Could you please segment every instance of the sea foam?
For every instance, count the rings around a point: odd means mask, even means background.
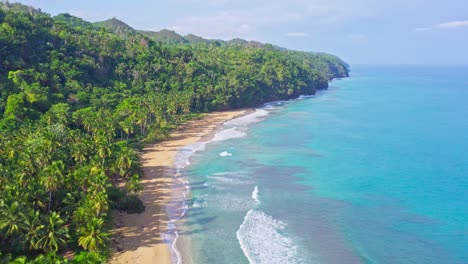
[[[231,120],[224,123],[225,126],[230,127],[248,126],[250,124],[259,122],[263,120],[269,115],[269,111],[265,110],[267,109],[260,108],[258,109],[257,109],[253,112],[247,115],[237,118]]]
[[[195,208],[201,208],[206,206],[206,202],[203,200],[204,201],[195,200],[193,203],[192,207]]]
[[[244,185],[253,184],[253,181],[246,176],[245,172],[241,171],[234,171],[230,172],[220,172],[209,175],[208,174],[207,178],[216,181],[211,183],[213,184],[220,183],[220,184],[239,185]]]
[[[176,228],[176,222],[182,218],[186,213],[189,207],[185,201],[190,190],[188,181],[183,177],[181,177],[181,171],[185,168],[190,165],[190,159],[194,153],[205,149],[207,142],[199,142],[183,147],[177,151],[174,166],[174,170],[175,178],[184,185],[186,190],[178,197],[173,199],[179,202],[182,210],[166,207],[170,220],[168,226],[168,230],[163,237],[167,244],[171,244],[171,253],[176,263],[181,263],[181,255],[176,246],[179,235]],[[217,132],[211,141],[215,142],[220,141],[237,138],[241,138],[246,136],[250,124],[262,121],[269,115],[269,110],[272,109],[271,105],[265,105],[263,108],[257,109],[252,113],[229,121],[223,124],[223,129]],[[234,197],[223,197],[227,199],[206,200],[192,204],[192,208],[199,208],[214,204],[219,206],[219,207],[238,211],[247,210],[252,207],[252,203],[244,200],[233,196]],[[217,182],[221,183],[240,184],[250,184],[252,183],[241,178],[231,177],[226,177],[223,175],[213,175]],[[219,154],[221,156],[231,156],[231,153],[226,151]],[[215,187],[209,185],[205,183],[204,186],[209,187]],[[213,183],[218,190],[219,186],[215,183]]]
[[[241,131],[237,128],[233,127],[231,128],[224,129],[216,133],[212,140],[213,141],[215,142],[220,141],[224,141],[230,139],[246,137],[246,133],[242,131]]]
[[[279,232],[285,228],[286,223],[275,219],[261,211],[252,209],[246,213],[246,215],[243,222],[236,233],[237,238],[244,253],[250,263],[261,264],[281,264],[288,263],[292,264],[297,263],[297,250],[291,239]]]
[[[260,203],[258,196],[259,190],[257,185],[256,185],[252,193],[251,197],[258,203]]]
[[[315,95],[300,95],[297,99],[301,100],[304,99],[311,98],[315,97]]]
[[[175,180],[179,182],[184,188],[184,190],[180,192],[172,192],[172,202],[166,206],[166,210],[169,220],[167,226],[168,230],[163,234],[163,238],[166,243],[171,245],[170,248],[171,253],[174,263],[181,264],[182,262],[181,254],[176,246],[179,235],[177,231],[177,222],[184,217],[188,210],[189,206],[186,201],[190,188],[188,180],[181,176],[181,171],[190,164],[190,159],[196,152],[204,150],[207,142],[197,142],[183,147],[178,150],[175,157],[174,168],[170,170],[170,173],[175,175]],[[202,207],[206,204],[201,204],[193,205],[194,208],[198,206]]]
[[[224,151],[222,152],[218,155],[224,157],[228,156],[232,156],[232,153],[226,152],[228,151]]]
[[[176,154],[175,160],[174,167],[178,169],[182,169],[189,165],[190,165],[190,159],[193,155],[196,152],[204,150],[206,146],[206,142],[198,142],[183,147],[178,150]]]

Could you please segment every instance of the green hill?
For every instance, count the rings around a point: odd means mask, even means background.
[[[140,30],[139,32],[144,35],[148,36],[151,39],[157,42],[161,42],[167,44],[179,44],[186,43],[190,42],[185,39],[185,38],[178,34],[174,31],[166,29],[161,30],[156,32],[152,31],[146,31]]]
[[[2,2],[2,5],[0,6],[1,10],[5,11],[6,12],[10,11],[13,12],[23,13],[31,15],[35,15],[42,14],[42,11],[39,9],[34,9],[36,8],[30,6],[24,5],[17,3],[9,3],[7,0],[6,2]]]
[[[189,35],[184,36],[184,38],[187,42],[195,44],[200,43],[208,44],[216,41],[218,40],[212,40],[203,38],[192,34],[187,34]]]
[[[61,22],[73,28],[80,28],[84,29],[88,28],[89,29],[93,29],[95,26],[91,23],[75,16],[73,16],[67,13],[62,13],[52,18],[57,22]]]
[[[135,34],[136,32],[137,31],[122,21],[114,17],[114,18],[109,19],[104,21],[98,22],[93,23],[96,27],[103,28],[117,34],[118,35],[122,37],[126,37],[126,36]]]

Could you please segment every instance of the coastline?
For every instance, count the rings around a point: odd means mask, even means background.
[[[141,158],[144,174],[142,182],[144,189],[140,196],[146,207],[146,211],[141,214],[127,214],[120,211],[116,218],[116,227],[113,240],[115,252],[109,262],[114,264],[135,263],[152,263],[171,264],[171,249],[174,245],[169,245],[168,240],[164,237],[169,230],[169,225],[174,224],[173,217],[169,217],[168,211],[179,210],[180,199],[184,199],[186,190],[183,185],[175,184],[177,174],[175,166],[177,152],[184,147],[199,142],[205,141],[213,136],[219,126],[232,119],[249,113],[249,109],[242,109],[208,113],[202,119],[190,121],[182,125],[166,140],[146,147],[142,153]],[[191,248],[187,245],[191,241],[177,241],[177,245],[183,248],[184,256],[191,255],[186,252]]]

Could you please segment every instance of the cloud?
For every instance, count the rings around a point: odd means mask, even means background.
[[[287,32],[288,28],[292,28],[306,24],[315,31],[324,27],[324,25],[334,25],[347,23],[347,21],[362,17],[367,17],[372,13],[369,9],[367,3],[373,0],[358,0],[352,3],[348,0],[289,0],[286,5],[284,0],[270,0],[266,6],[265,1],[261,0],[179,0],[187,3],[189,5],[202,6],[206,7],[202,14],[180,16],[166,24],[165,26],[173,29],[182,34],[186,34],[190,33],[209,38],[214,38],[229,39],[237,37],[251,39],[261,39],[264,32],[268,32],[284,30]],[[289,32],[284,35],[288,37],[307,37],[308,34],[301,32]]]
[[[432,26],[428,27],[423,27],[417,28],[414,30],[419,31],[427,31],[441,29],[450,29],[455,28],[468,27],[468,20],[463,20],[461,21],[453,21],[436,24]]]
[[[296,12],[281,12],[273,8],[269,9],[252,9],[246,10],[237,10],[219,11],[213,14],[201,16],[188,16],[181,18],[176,22],[167,27],[183,34],[187,34],[191,33],[197,35],[208,38],[223,39],[230,39],[238,37],[248,39],[258,39],[258,33],[266,27],[297,22],[303,20],[303,15]]]
[[[202,36],[207,38],[224,39],[230,39],[238,36],[248,38],[253,29],[249,19],[245,17],[226,13],[212,16],[192,16],[184,18],[176,24],[169,26],[169,28],[183,34],[188,34],[190,33]]]
[[[290,37],[309,37],[309,33],[305,32],[289,32],[285,34],[285,36]]]
[[[468,20],[463,20],[465,21],[454,21],[438,24],[434,27],[442,29],[447,28],[453,28],[464,27],[468,26]]]

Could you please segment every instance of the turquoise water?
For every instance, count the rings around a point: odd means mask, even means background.
[[[184,168],[183,175],[189,179],[191,190],[186,225],[179,235],[191,237],[194,263],[451,263],[468,263],[468,78],[468,67],[460,66],[435,67],[395,66],[388,67],[363,66],[354,67],[350,78],[331,82],[331,88],[312,97],[268,105],[250,116],[227,123],[224,128],[206,148],[191,157],[191,166]]]

